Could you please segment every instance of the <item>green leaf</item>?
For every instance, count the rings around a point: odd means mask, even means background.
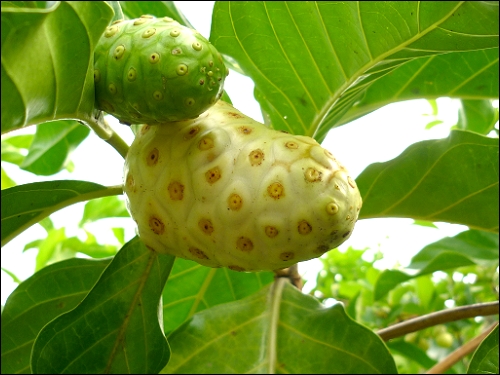
[[[1,24],[2,63],[1,68],[1,107],[9,110],[2,110],[1,123],[2,134],[21,127],[57,119],[78,119],[86,121],[91,119],[94,109],[93,54],[95,45],[112,17],[112,9],[104,2],[55,2],[51,8],[43,9],[2,7]]]
[[[412,258],[411,263],[407,268],[420,270],[415,274],[411,275],[397,270],[386,270],[381,273],[376,283],[374,292],[375,300],[379,300],[383,297],[391,290],[401,283],[420,276],[430,274],[436,271],[442,271],[482,263],[489,264],[493,261],[498,262],[498,251],[499,241],[498,234],[472,230],[469,230],[458,234],[454,237],[447,237],[426,246]]]
[[[162,17],[167,16],[172,18],[181,24],[191,28],[193,28],[188,19],[178,10],[173,1],[120,1],[120,4],[124,13],[128,19],[134,19],[146,14],[152,15],[156,17]]]
[[[39,182],[16,186],[1,191],[1,198],[2,202],[1,209],[1,237],[3,246],[13,238],[29,227],[56,211],[72,204],[92,199],[106,196],[122,194],[122,187],[107,187],[84,181],[61,180],[57,181]]]
[[[459,113],[459,119],[456,127],[459,129],[471,131],[481,134],[486,135],[493,129],[495,124],[498,120],[498,109],[494,109],[490,100],[461,100],[461,107]],[[498,77],[496,81],[498,83]]]
[[[3,167],[1,169],[1,190],[2,190],[13,187],[17,185],[14,180],[11,179],[7,174]]]
[[[100,219],[112,217],[130,217],[124,202],[115,196],[107,197],[90,201],[85,205],[83,216],[80,222],[80,226],[82,226],[86,223],[92,222]]]
[[[443,253],[447,253],[452,252],[467,257],[476,262],[483,260],[491,262],[492,261],[498,260],[499,236],[497,234],[474,230],[469,230],[460,233],[453,237],[447,237],[426,246],[413,257],[408,268],[422,270],[430,268],[429,264],[434,258]],[[440,267],[440,270],[445,269]]]
[[[446,53],[498,48],[498,5],[494,3],[464,2],[404,2],[216,2],[213,15],[211,41],[220,52],[233,58],[256,83],[256,98],[275,129],[312,136],[321,141],[330,127],[343,115],[371,84],[403,64],[412,60]]]
[[[10,276],[13,282],[19,284],[22,282],[14,273],[2,267],[1,268],[2,272],[3,271]]]
[[[499,219],[498,204],[498,139],[489,138],[473,133],[462,131],[451,131],[449,138],[419,142],[412,145],[396,158],[387,162],[371,164],[360,174],[356,180],[363,199],[363,204],[360,214],[360,218],[404,217],[418,220],[441,221],[466,225],[472,228],[497,232]]]
[[[25,157],[24,154],[27,153],[27,149],[29,148],[34,136],[31,134],[26,135],[22,135],[6,137],[2,139],[1,144],[1,160],[14,164],[19,166],[23,161]]]
[[[359,373],[396,373],[394,361],[379,336],[349,318],[340,303],[326,309],[313,297],[303,294],[280,278],[277,282],[242,300],[217,306],[194,315],[192,319],[168,337],[172,350],[171,360],[164,371],[168,373]]]
[[[163,306],[164,328],[166,334],[172,331],[196,313],[206,309],[223,303],[235,301],[252,295],[274,280],[274,274],[270,272],[246,273],[232,271],[226,268],[209,268],[188,260],[177,258],[163,293]]]
[[[416,345],[408,343],[403,340],[390,340],[387,345],[391,351],[395,351],[404,356],[408,359],[417,362],[423,369],[428,369],[432,367],[436,364],[436,361],[432,359],[427,355],[425,351],[420,348]]]
[[[55,258],[56,252],[60,252],[61,248],[60,245],[65,239],[66,241],[65,228],[61,228],[55,229],[49,231],[46,238],[38,244],[38,253],[36,259],[36,266],[35,271],[39,271]],[[71,258],[76,253],[72,252],[72,253],[62,259]],[[61,258],[56,260],[62,260]]]
[[[76,308],[50,322],[39,333],[34,344],[31,360],[31,366],[34,373],[156,373],[167,364],[170,354],[170,349],[161,328],[158,313],[158,305],[164,285],[169,275],[174,258],[167,255],[160,255],[147,249],[137,236],[124,246],[108,266],[90,292]]]
[[[499,372],[499,329],[497,325],[476,350],[470,363],[467,373],[470,374],[495,374]]]
[[[416,225],[427,227],[435,228],[437,229],[438,227],[432,222],[427,221],[423,220],[414,220],[413,224]]]
[[[7,299],[2,315],[1,339],[2,345],[1,369],[3,374],[12,373],[30,373],[30,356],[32,347],[36,337],[42,328],[53,319],[77,306],[94,285],[100,275],[111,260],[107,259],[98,261],[83,259],[69,259],[46,267],[21,283]]]
[[[33,141],[30,146],[28,154],[20,165],[20,168],[38,175],[48,176],[56,173],[62,170],[68,165],[70,156],[76,147],[87,137],[91,129],[75,121],[57,121],[38,125]]]
[[[390,73],[382,77],[369,86],[360,99],[337,121],[337,125],[345,124],[386,105],[395,102],[423,98],[431,99],[441,97],[463,98],[470,99],[498,98],[499,94],[499,70],[498,63],[499,55],[498,48],[466,52],[458,52],[415,59],[397,68]],[[335,119],[328,119],[325,123],[325,128],[329,122],[333,123]],[[437,115],[437,106],[433,105],[434,115]],[[323,132],[328,130],[322,128]]]

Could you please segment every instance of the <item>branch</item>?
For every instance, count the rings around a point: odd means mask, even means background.
[[[482,303],[448,309],[436,312],[395,324],[389,327],[380,330],[376,333],[385,341],[398,337],[436,325],[463,319],[479,316],[495,315],[499,313],[499,305],[497,300],[496,302]]]
[[[303,281],[301,277],[298,272],[298,263],[287,268],[274,271],[275,275],[275,279],[282,278],[288,278],[292,284],[300,290],[302,290],[303,285]]]
[[[483,332],[479,335],[470,341],[458,348],[426,372],[428,374],[441,374],[449,369],[456,363],[464,357],[474,351],[481,343],[486,337],[498,324],[498,322],[496,322],[491,325]]]
[[[100,112],[97,118],[93,117],[92,116],[92,120],[85,120],[84,123],[92,129],[96,134],[98,136],[109,144],[125,159],[128,152],[129,147],[127,143],[111,128],[103,116],[103,112]]]

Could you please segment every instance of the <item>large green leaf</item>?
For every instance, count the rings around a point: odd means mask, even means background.
[[[191,28],[192,26],[185,16],[178,10],[173,1],[119,1],[120,4],[125,15],[130,19],[137,18],[145,14],[153,15],[156,17],[168,16],[174,19],[180,23]]]
[[[112,9],[104,2],[55,2],[53,6],[47,9],[1,7],[1,105],[2,109],[1,126],[2,134],[21,127],[52,120],[69,118],[85,120],[91,119],[94,103],[93,58],[94,47],[112,16]]]
[[[84,181],[79,181],[62,180],[58,181],[39,182],[16,186],[1,191],[1,232],[2,246],[20,233],[47,216],[60,209],[75,203],[106,196],[122,194],[122,190],[121,186],[115,187],[107,187]]]
[[[332,123],[343,124],[354,120],[385,105],[399,101],[423,98],[451,97],[472,100],[478,100],[488,98],[499,98],[499,69],[498,65],[499,53],[498,48],[485,50],[453,53],[420,58],[413,60],[399,67],[371,84],[356,103],[340,118],[328,117],[319,132],[328,132],[328,124]]]
[[[47,123],[37,125],[36,133],[30,146],[28,154],[20,165],[22,169],[36,174],[45,176],[54,174],[60,171],[66,166],[69,161],[70,156],[74,149],[87,137],[90,132],[89,128],[75,121],[58,121]]]
[[[495,374],[499,372],[499,330],[498,325],[489,334],[477,349],[470,363],[467,373],[470,374]]]
[[[23,161],[25,157],[23,154],[28,150],[32,142],[34,135],[32,134],[22,135],[10,136],[2,137],[1,144],[1,160],[14,164],[19,166]]]
[[[232,271],[226,268],[209,268],[188,260],[177,258],[170,276],[163,293],[163,306],[164,328],[166,334],[179,327],[179,325],[196,313],[219,304],[238,300],[248,296],[258,291],[273,280],[274,276],[273,272],[245,273]]]
[[[147,249],[137,236],[124,246],[111,262],[87,296],[76,308],[50,322],[39,333],[34,344],[31,360],[33,373],[157,373],[167,364],[170,354],[170,349],[161,328],[161,317],[157,314],[162,291],[171,269],[174,257],[166,255],[160,255]]]
[[[459,120],[457,124],[457,128],[465,130],[477,132],[477,133],[487,135],[494,127],[494,126],[498,121],[498,109],[493,107],[490,100],[461,100],[461,107],[459,113]],[[492,82],[498,82],[498,78],[497,80]],[[498,84],[494,86],[498,88]]]
[[[381,339],[374,333],[349,318],[339,303],[327,309],[313,297],[303,294],[282,279],[255,294],[242,300],[217,306],[194,315],[193,318],[168,337],[172,350],[172,357],[164,372],[171,373],[356,373],[396,373],[394,361]]]
[[[285,130],[293,133],[314,136],[321,141],[327,131],[334,123],[328,120],[319,134],[318,130],[326,118],[339,119],[352,105],[369,85],[402,64],[416,58],[438,54],[494,48],[498,48],[498,7],[497,3],[471,2],[400,2],[216,2],[213,15],[211,41],[219,51],[232,57],[255,82],[257,98],[274,128]]]
[[[410,274],[396,270],[386,270],[381,273],[376,282],[374,293],[375,299],[379,300],[400,283],[425,275],[431,274],[436,271],[442,271],[477,264],[490,264],[493,262],[498,262],[498,253],[499,239],[498,234],[473,230],[469,230],[452,237],[447,237],[426,246],[413,257],[408,268],[413,269],[418,269],[417,273]]]
[[[80,222],[80,226],[82,226],[86,223],[92,222],[100,219],[112,217],[130,217],[125,204],[122,200],[115,196],[107,197],[90,201],[85,205],[83,216]]]
[[[41,329],[53,319],[77,306],[94,285],[100,275],[111,260],[107,259],[103,260],[71,259],[50,265],[35,274],[20,284],[7,300],[2,315],[1,328],[2,374],[12,373],[30,373],[30,356],[32,347],[36,337]]]
[[[463,224],[476,229],[498,232],[499,213],[498,208],[499,181],[498,158],[498,139],[488,138],[474,133],[462,131],[452,131],[446,139],[424,141],[413,144],[395,159],[382,163],[376,163],[369,166],[358,176],[357,181],[363,200],[363,204],[359,219],[391,217],[403,217],[431,221],[440,221]]]

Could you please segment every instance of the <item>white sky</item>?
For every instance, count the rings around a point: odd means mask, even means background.
[[[442,138],[448,135],[450,126],[456,123],[458,112],[458,102],[444,98],[438,100],[439,112],[437,119],[445,122],[429,130],[425,129],[425,125],[436,118],[429,115],[433,111],[427,101],[421,100],[392,104],[364,117],[330,132],[322,146],[329,150],[344,164],[354,177],[358,176],[369,164],[389,160],[397,156],[411,144],[422,140]],[[396,264],[407,265],[414,254],[427,244],[446,236],[452,236],[468,228],[462,226],[438,222],[438,229],[413,225],[411,219],[372,219],[358,221],[350,239],[340,247],[341,251],[351,246],[357,249],[369,248],[368,257],[379,248],[386,256],[376,264],[380,269],[391,268]],[[105,185],[121,185],[123,160],[114,149],[91,133],[71,157],[76,167],[73,173],[63,172],[42,179],[7,163],[1,163],[9,175],[19,184],[40,181],[63,179],[85,180]],[[23,246],[30,241],[44,237],[46,233],[39,225],[35,225],[2,248],[2,267],[12,272],[22,280],[30,276],[34,271],[36,251],[32,250],[22,253]],[[259,106],[253,96],[253,84],[250,79],[232,71],[225,82],[225,87],[235,107],[255,120],[263,121]],[[175,2],[197,30],[205,37],[209,36],[211,14],[214,2],[204,1]],[[126,230],[126,241],[135,235],[135,223],[129,218],[116,219],[107,219],[85,226],[87,230],[95,234],[100,243],[113,243],[118,244],[111,231],[112,227],[123,226]],[[51,216],[56,228],[65,227],[67,237],[77,235],[85,240],[85,233],[77,227],[83,212],[83,202],[57,212]],[[299,270],[306,278],[313,279],[305,285],[304,291],[308,292],[314,285],[315,274],[321,269],[321,262],[315,259],[300,264]],[[1,272],[1,300],[3,304],[16,285],[6,273]],[[128,127],[117,124],[112,127],[130,144],[134,138]]]

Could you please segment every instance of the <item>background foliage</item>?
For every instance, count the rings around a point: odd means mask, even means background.
[[[56,229],[49,215],[71,204],[88,201],[80,224],[129,215],[120,196],[121,186],[108,186],[70,179],[54,182],[49,177],[64,169],[72,171],[71,153],[94,133],[124,155],[128,146],[94,109],[93,50],[105,27],[114,20],[149,14],[172,17],[184,25],[191,25],[172,2],[2,2],[2,245],[38,222],[47,235],[24,246],[38,251],[35,274],[23,282],[6,270],[19,284],[2,310],[2,373],[57,372],[176,373],[180,372],[413,373],[428,369],[484,331],[497,317],[445,321],[384,343],[378,329],[451,307],[498,301],[498,126],[498,111],[491,102],[498,99],[498,2],[215,2],[210,39],[231,69],[249,76],[255,84],[255,94],[268,126],[321,140],[331,131],[390,103],[417,98],[432,100],[444,96],[461,100],[459,119],[447,138],[415,143],[393,160],[370,165],[356,179],[364,200],[360,218],[410,217],[422,226],[441,221],[466,225],[470,230],[425,246],[406,269],[379,270],[375,265],[384,255],[366,256],[367,249],[332,250],[321,258],[324,267],[310,296],[270,273],[239,273],[224,269],[210,269],[186,260],[150,253],[137,237],[126,243],[123,228],[112,228],[119,245],[100,244],[89,231],[86,240],[67,236],[64,227]],[[456,362],[449,372],[498,372],[498,328],[494,329],[475,352]],[[50,176],[42,181],[18,186],[3,168],[5,162],[38,176]],[[20,134],[19,129],[36,125],[35,135]],[[344,303],[331,305],[332,298]]]

